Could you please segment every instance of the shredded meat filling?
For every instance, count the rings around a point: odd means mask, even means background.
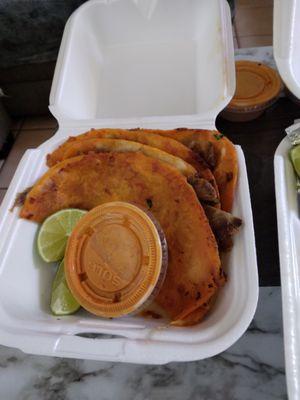
[[[219,209],[206,205],[204,205],[204,209],[209,222],[217,240],[220,251],[228,251],[232,249],[233,243],[232,236],[237,233],[243,221],[240,218],[236,217],[231,214]]]
[[[211,142],[207,141],[202,141],[204,142],[196,141],[198,142],[193,142],[189,145],[190,149],[200,156],[204,159],[211,169],[214,169],[216,165],[216,158],[214,150],[214,148]]]
[[[188,182],[192,185],[197,195],[198,199],[202,202],[206,203],[213,205],[219,204],[219,200],[218,195],[214,187],[205,179],[201,178],[197,175],[188,178]]]

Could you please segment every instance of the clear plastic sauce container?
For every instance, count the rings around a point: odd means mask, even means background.
[[[152,302],[160,289],[165,277],[167,266],[167,244],[163,231],[151,213],[135,205],[124,202],[111,202],[96,207],[83,216],[74,229],[68,241],[65,257],[65,274],[71,292],[83,308],[96,315],[108,318],[118,317],[139,312]]]

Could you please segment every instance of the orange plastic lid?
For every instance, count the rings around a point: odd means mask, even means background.
[[[236,61],[236,90],[233,98],[227,107],[228,110],[243,111],[249,111],[253,109],[258,109],[267,105],[271,102],[272,103],[279,95],[282,88],[282,83],[278,73],[273,69],[259,62],[246,61]]]
[[[123,202],[111,202],[99,206],[93,209],[81,218],[72,233],[68,241],[65,257],[65,274],[70,290],[81,306],[94,314],[104,317],[116,317],[128,314],[138,310],[156,291],[157,287],[161,285],[165,274],[166,262],[165,264],[166,245],[165,238],[151,215],[135,205]]]

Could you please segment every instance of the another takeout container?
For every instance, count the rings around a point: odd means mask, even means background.
[[[300,0],[290,0],[286,1],[280,0],[274,0],[273,34],[273,42],[274,56],[279,73],[290,92],[298,99],[300,99],[300,23]]]
[[[0,342],[4,345],[16,347],[28,353],[99,360],[160,364],[175,361],[188,361],[206,358],[225,350],[242,335],[253,318],[258,298],[258,280],[252,215],[246,168],[242,149],[237,145],[239,175],[233,213],[243,219],[243,225],[234,242],[233,250],[223,260],[229,281],[219,292],[215,305],[204,321],[195,326],[182,328],[170,326],[163,321],[132,317],[110,320],[98,318],[82,310],[74,315],[59,318],[50,314],[49,303],[54,267],[42,262],[35,248],[36,224],[18,217],[19,209],[10,210],[17,194],[33,184],[47,169],[45,163],[46,154],[53,150],[70,135],[76,135],[91,128],[112,127],[129,128],[138,127],[167,129],[185,126],[191,128],[215,128],[215,118],[230,100],[234,92],[235,86],[233,45],[229,7],[225,0],[202,0],[114,1],[94,0],[86,3],[73,14],[66,26],[58,58],[50,99],[50,110],[59,121],[59,129],[53,137],[35,150],[28,150],[22,158],[0,209]]]
[[[278,228],[278,235],[280,264],[282,299],[284,334],[285,362],[288,396],[290,400],[298,400],[300,397],[300,306],[299,302],[300,290],[299,274],[300,268],[300,221],[298,213],[297,197],[296,192],[296,176],[291,162],[289,156],[289,151],[292,147],[288,138],[284,138],[276,150],[274,161],[275,185]]]

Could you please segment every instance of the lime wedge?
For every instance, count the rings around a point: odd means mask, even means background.
[[[290,152],[291,161],[292,161],[294,168],[298,176],[300,177],[300,145],[296,145],[298,146],[293,147]]]
[[[59,261],[63,259],[68,238],[79,219],[87,212],[83,210],[73,209],[64,209],[48,217],[43,223],[38,234],[37,243],[38,252],[44,261],[49,262]]]
[[[64,271],[64,259],[60,264],[56,273],[52,288],[51,302],[50,304],[51,310],[54,315],[68,315],[73,313],[77,311],[80,307],[80,305],[73,296],[67,284]]]

